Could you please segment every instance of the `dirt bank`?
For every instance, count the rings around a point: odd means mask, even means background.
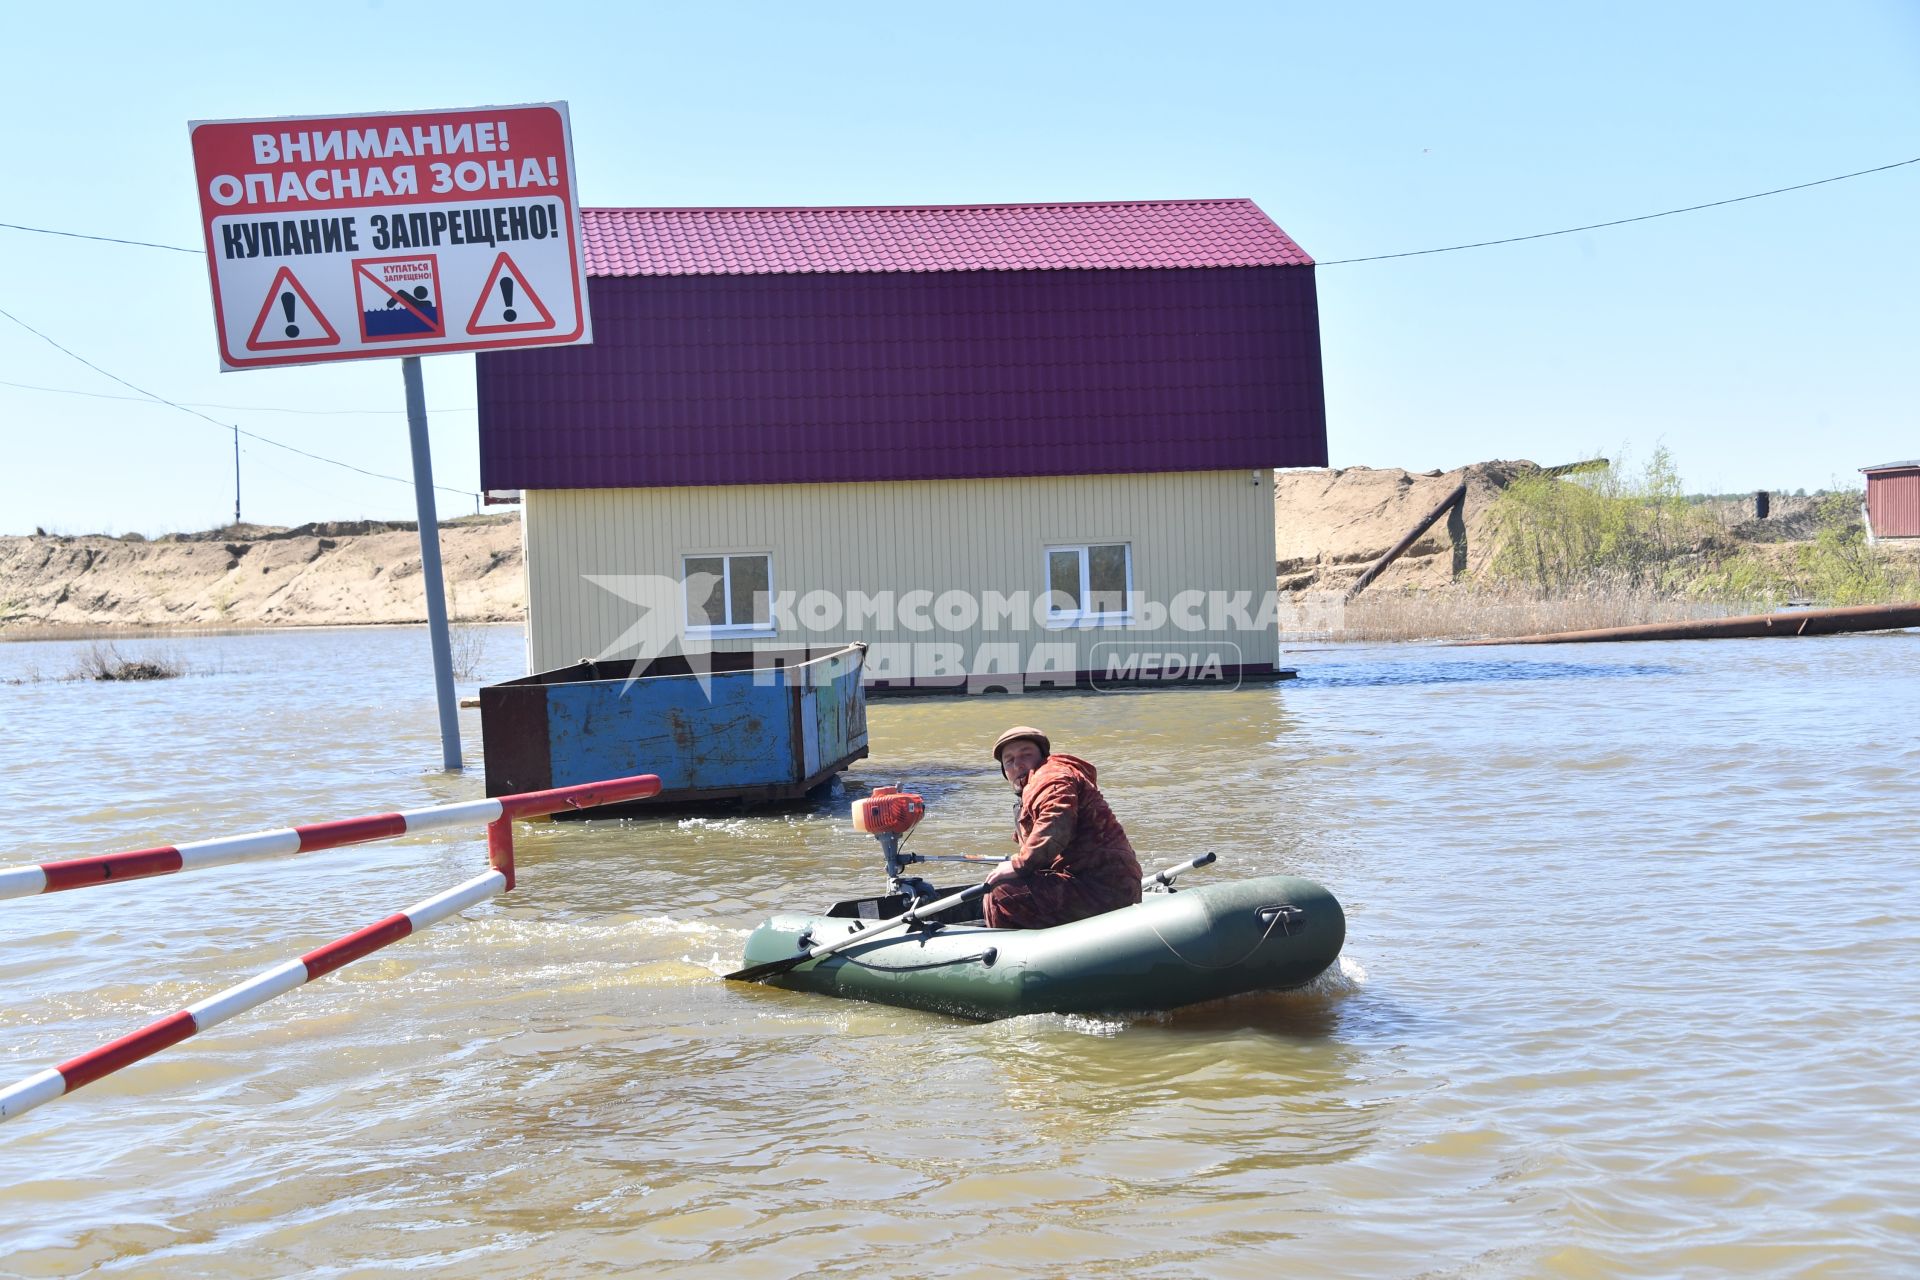
[[[1446,472],[1414,473],[1399,469],[1358,467],[1285,471],[1276,474],[1275,525],[1278,587],[1284,591],[1343,591],[1464,480],[1468,488],[1462,517],[1438,521],[1369,588],[1373,591],[1445,589],[1460,575],[1481,571],[1494,547],[1488,515],[1494,500],[1518,473],[1537,470],[1535,463],[1517,460],[1484,462]]]
[[[0,629],[392,624],[425,622],[418,535],[412,523],[330,522],[287,529],[239,524],[216,532],[153,539],[76,536],[0,537]],[[525,613],[518,515],[468,517],[442,525],[441,546],[453,617],[464,621],[514,621]]]

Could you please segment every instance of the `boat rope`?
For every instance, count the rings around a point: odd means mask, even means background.
[[[990,947],[981,952],[965,956],[913,965],[895,966],[869,964],[850,956],[845,957],[845,963],[850,966],[878,973],[915,973],[978,962],[990,966],[997,957],[997,948]]]
[[[1267,941],[1274,929],[1290,917],[1289,907],[1283,906],[1273,910],[1272,918],[1260,936],[1242,956],[1230,962],[1222,964],[1207,964],[1193,960],[1183,954],[1161,934],[1157,926],[1149,919],[1147,923],[1154,934],[1176,958],[1196,970],[1223,970],[1235,968],[1249,960]],[[1291,930],[1282,930],[1285,934]]]

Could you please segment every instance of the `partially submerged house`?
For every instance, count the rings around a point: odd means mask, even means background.
[[[584,214],[594,345],[486,354],[477,357],[482,487],[523,492],[530,669],[675,651],[869,642],[868,680],[888,684],[999,686],[1133,678],[1258,676],[1275,670],[1273,468],[1326,465],[1326,429],[1312,260],[1250,200],[1234,199],[1042,205],[761,209],[588,209]]]

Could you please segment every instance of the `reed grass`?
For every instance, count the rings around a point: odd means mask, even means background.
[[[465,623],[458,623],[449,625],[450,669],[454,678],[464,682],[473,680],[485,662],[490,644],[489,632],[483,626]]]
[[[187,673],[187,665],[174,654],[156,651],[133,657],[123,654],[114,643],[97,641],[77,654],[69,674],[69,679],[97,681],[141,681],[177,678]]]
[[[1642,589],[1589,587],[1554,595],[1495,587],[1471,587],[1445,591],[1366,594],[1333,610],[1337,624],[1316,637],[1347,642],[1364,642],[1503,638],[1659,622],[1717,618],[1766,611],[1756,604],[1674,597]]]

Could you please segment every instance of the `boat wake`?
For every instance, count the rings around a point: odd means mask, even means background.
[[[1344,952],[1334,964],[1300,989],[1300,994],[1331,996],[1341,996],[1357,994],[1366,985],[1367,975],[1364,964]]]

